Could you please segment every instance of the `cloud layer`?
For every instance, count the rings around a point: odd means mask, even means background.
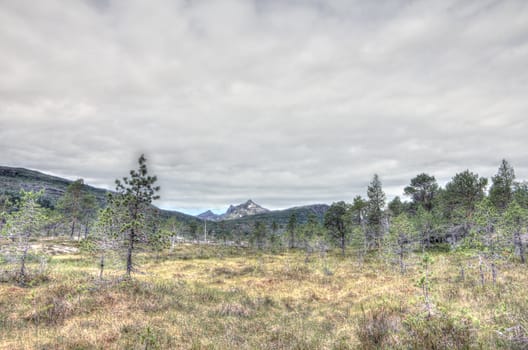
[[[411,177],[420,172],[432,173],[443,183],[466,167],[487,177],[494,174],[502,157],[513,163],[519,178],[528,178],[528,69],[528,4],[524,1],[352,1],[206,0],[126,1],[96,0],[74,1],[20,1],[0,1],[0,150],[2,164],[33,168],[72,178],[83,177],[90,184],[111,188],[115,178],[125,175],[143,151],[162,186],[161,207],[195,212],[205,208],[221,209],[250,198],[269,208],[351,199],[358,194],[363,195],[374,172],[379,174],[389,196],[399,195]]]

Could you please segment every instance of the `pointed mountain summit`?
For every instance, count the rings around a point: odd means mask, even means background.
[[[215,221],[219,219],[220,215],[214,213],[210,210],[208,210],[196,216],[199,218],[203,220],[211,221]]]
[[[257,204],[250,199],[242,204],[236,206],[230,205],[226,213],[221,216],[221,220],[227,220],[239,218],[246,216],[264,213],[269,212],[269,210]]]
[[[220,215],[215,214],[210,210],[200,214],[197,217],[203,220],[213,221],[230,220],[240,218],[247,216],[265,213],[269,212],[271,210],[266,209],[249,199],[249,200],[244,203],[234,206],[235,205],[230,205],[226,212]]]

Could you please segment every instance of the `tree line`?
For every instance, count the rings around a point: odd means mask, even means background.
[[[404,189],[404,199],[398,196],[387,202],[380,177],[375,173],[367,188],[366,197],[357,196],[350,202],[341,201],[333,203],[326,212],[322,221],[313,214],[301,222],[294,213],[285,225],[255,221],[253,225],[227,230],[222,222],[210,224],[208,229],[198,221],[180,222],[173,217],[163,218],[151,202],[158,197],[157,177],[148,174],[146,159],[142,154],[138,161],[138,169],[130,171],[129,176],[116,180],[116,190],[108,196],[105,206],[101,208],[95,197],[83,189],[82,179],[70,184],[54,209],[45,208],[38,203],[44,192],[22,192],[15,199],[0,195],[0,223],[2,232],[11,242],[2,254],[19,262],[15,278],[22,283],[28,279],[26,266],[31,240],[38,236],[63,236],[80,241],[82,247],[97,255],[102,279],[108,254],[117,252],[122,258],[127,277],[135,270],[134,253],[138,244],[160,251],[167,249],[171,252],[177,243],[183,240],[198,241],[207,239],[208,243],[251,247],[256,250],[279,251],[283,249],[303,249],[307,256],[316,251],[323,253],[332,247],[338,248],[343,256],[354,254],[360,260],[370,253],[390,258],[404,274],[406,267],[405,259],[410,252],[440,248],[474,252],[480,263],[490,265],[495,277],[497,260],[512,258],[525,263],[525,249],[528,221],[528,183],[516,181],[514,169],[506,160],[502,161],[488,188],[488,180],[468,170],[455,174],[443,188],[433,175],[423,173],[416,175]]]

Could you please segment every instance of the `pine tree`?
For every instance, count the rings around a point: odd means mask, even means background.
[[[495,206],[495,207],[501,211],[505,210],[513,199],[513,190],[515,175],[513,167],[504,159],[503,159],[499,167],[498,172],[492,179],[492,184],[490,188],[489,195],[491,201]]]
[[[405,205],[401,200],[399,196],[395,196],[392,201],[389,202],[388,207],[391,217],[396,217],[405,212]]]
[[[63,196],[58,200],[57,206],[63,214],[66,221],[69,222],[70,228],[70,238],[73,238],[77,225],[81,219],[82,211],[82,199],[84,182],[81,178],[69,184]]]
[[[41,233],[41,231],[46,222],[46,217],[43,209],[38,203],[39,198],[44,194],[43,190],[36,193],[30,192],[26,192],[22,190],[20,202],[18,204],[18,210],[14,211],[7,216],[4,231],[12,238],[16,245],[15,248],[16,254],[19,255],[20,266],[17,278],[21,285],[25,285],[27,277],[27,269],[26,264],[31,238]]]
[[[522,182],[518,182],[514,183],[514,188],[513,197],[516,202],[524,209],[528,209],[528,182],[524,181]]]
[[[385,195],[382,189],[382,184],[377,174],[375,174],[367,190],[368,201],[367,210],[367,221],[368,243],[378,248],[381,248],[381,242],[384,230],[383,224],[384,214],[383,210],[385,205]]]
[[[252,232],[252,239],[254,243],[258,250],[262,250],[264,246],[264,241],[266,237],[266,227],[262,222],[258,221],[256,221]]]
[[[446,215],[449,219],[460,215],[464,219],[469,218],[473,212],[477,203],[485,196],[485,190],[487,183],[487,179],[480,177],[476,174],[467,170],[463,172],[456,174],[446,186],[445,190],[442,197],[445,205]]]
[[[328,230],[330,237],[341,249],[343,258],[345,255],[346,242],[348,237],[348,226],[347,222],[349,217],[348,214],[348,208],[345,202],[341,201],[332,204],[325,214],[324,219],[324,225]]]
[[[93,229],[89,236],[89,241],[93,241],[93,245],[89,246],[90,250],[91,251],[99,256],[99,269],[100,267],[99,277],[102,281],[105,267],[107,264],[108,256],[115,252],[119,246],[119,239],[121,235],[123,226],[124,226],[127,219],[127,215],[125,208],[113,205],[113,201],[109,201],[108,206],[105,208],[100,210],[97,221],[96,221]]]
[[[308,261],[310,254],[315,250],[315,246],[321,243],[320,241],[323,237],[323,232],[322,227],[316,215],[311,212],[308,216],[307,222],[299,227],[299,235],[301,240],[302,240],[306,255],[305,261]]]
[[[525,254],[525,249],[522,237],[526,232],[528,224],[528,211],[520,206],[517,202],[513,201],[508,207],[504,213],[501,222],[501,228],[504,234],[512,241],[515,252],[519,255],[522,264],[526,263]]]
[[[385,246],[390,254],[393,254],[397,256],[401,274],[404,274],[406,270],[405,258],[410,252],[416,240],[416,230],[413,224],[407,215],[403,213],[393,219],[391,225]]]
[[[295,248],[296,244],[296,239],[297,221],[297,217],[295,213],[291,213],[287,226],[287,231],[289,234],[289,247],[290,249]]]
[[[496,208],[489,198],[485,198],[476,205],[475,212],[473,216],[473,223],[470,236],[466,238],[466,247],[476,250],[479,260],[479,264],[481,283],[483,286],[485,280],[483,270],[483,265],[485,261],[489,261],[491,266],[493,284],[496,282],[497,274],[497,260],[500,258],[499,253],[500,249],[504,244],[497,233],[497,229],[499,221],[499,215]]]
[[[118,205],[125,207],[127,210],[127,222],[122,231],[126,233],[127,246],[126,261],[126,276],[130,277],[133,267],[133,260],[132,260],[135,243],[137,243],[143,231],[145,224],[145,212],[152,202],[160,197],[156,194],[160,188],[154,185],[158,177],[148,175],[145,156],[141,155],[138,161],[139,165],[139,170],[130,170],[130,177],[125,177],[121,180],[116,180],[116,195],[111,198],[116,201]]]
[[[438,185],[434,176],[423,173],[418,175],[412,179],[409,186],[405,187],[404,191],[405,195],[410,196],[413,202],[415,211],[418,206],[422,206],[426,211],[431,211],[433,207],[433,201],[438,191]]]

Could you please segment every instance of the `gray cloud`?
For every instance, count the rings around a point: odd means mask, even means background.
[[[528,83],[528,6],[525,1],[354,1],[202,0],[143,2],[102,0],[33,2],[35,1],[0,1],[0,150],[3,164],[33,168],[72,178],[83,177],[91,184],[112,188],[114,178],[126,175],[140,153],[145,152],[163,188],[160,206],[188,211],[209,208],[221,209],[250,197],[267,207],[278,208],[310,203],[352,199],[355,194],[363,195],[374,172],[379,174],[390,196],[399,195],[411,177],[422,171],[434,174],[443,184],[457,172],[467,168],[491,177],[503,156],[512,162],[519,178],[527,179]]]

